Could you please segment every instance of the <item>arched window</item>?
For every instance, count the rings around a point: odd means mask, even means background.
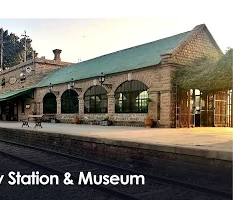
[[[5,78],[2,78],[1,86],[5,86],[6,83]]]
[[[117,113],[147,113],[148,111],[148,95],[147,91],[148,87],[143,83],[139,81],[133,80],[131,81],[127,81],[123,83],[119,86],[115,92],[115,109]]]
[[[79,105],[78,96],[77,92],[71,89],[66,90],[62,95],[61,98],[61,113],[69,114],[72,113],[78,113],[79,111]]]
[[[52,93],[48,93],[44,96],[43,101],[43,113],[46,114],[53,114],[57,113],[57,105],[56,96]]]
[[[86,91],[84,95],[84,112],[87,113],[107,113],[107,91],[101,86],[93,86]]]

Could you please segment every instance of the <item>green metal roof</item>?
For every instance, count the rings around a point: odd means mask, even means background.
[[[141,45],[122,50],[92,59],[75,64],[69,66],[64,68],[59,69],[49,74],[36,85],[36,87],[43,87],[48,86],[51,82],[53,85],[63,83],[70,82],[72,78],[75,80],[79,80],[99,76],[102,71],[105,74],[110,74],[132,70],[146,67],[155,65],[160,63],[161,59],[160,55],[164,54],[169,53],[181,43],[187,36],[190,31],[183,33]]]
[[[0,102],[3,101],[9,100],[15,98],[15,97],[23,95],[29,93],[33,88],[34,87],[30,87],[28,88],[24,88],[11,91],[7,91],[2,93],[0,93]]]

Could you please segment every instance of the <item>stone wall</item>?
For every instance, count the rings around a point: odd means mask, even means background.
[[[86,123],[95,121],[103,119],[108,115],[110,120],[112,120],[114,124],[119,125],[126,125],[143,126],[144,120],[147,114],[143,113],[115,113],[115,101],[114,94],[117,88],[124,82],[130,80],[137,80],[142,82],[147,85],[149,94],[151,101],[149,104],[149,114],[153,117],[155,121],[158,121],[157,115],[158,95],[165,92],[165,91],[169,91],[171,85],[169,77],[169,70],[168,66],[163,68],[159,65],[133,71],[110,75],[107,75],[105,82],[107,84],[112,84],[112,89],[104,85],[104,87],[107,91],[108,101],[108,114],[94,114],[84,113],[84,93],[92,86],[100,84],[96,78],[78,81],[75,82],[74,90],[78,93],[79,97],[79,113],[80,119]],[[72,122],[76,115],[72,114],[61,114],[61,108],[60,104],[61,100],[61,94],[68,89],[68,85],[66,84],[53,85],[53,92],[57,98],[57,118],[64,122]],[[36,89],[35,99],[41,106],[43,101],[43,98],[49,91],[47,87]],[[162,126],[163,125],[169,126],[169,117],[162,116],[163,120],[160,122]],[[168,113],[168,105],[165,104],[161,109],[165,111],[160,114],[164,116],[167,111]],[[164,103],[166,98],[167,100],[169,94],[167,92],[162,98]],[[43,113],[43,109],[40,105],[40,110],[36,111],[39,113]]]
[[[170,63],[176,63],[182,65],[188,65],[192,63],[193,61],[201,58],[206,57],[217,59],[224,54],[221,51],[216,42],[213,38],[211,34],[205,25],[198,25],[190,32],[188,38],[179,46],[173,51],[171,57],[168,61]]]
[[[149,171],[149,167],[153,167],[154,170],[159,170],[164,168],[162,167],[168,167],[168,170],[174,170],[173,165],[174,163],[181,162],[183,166],[187,167],[193,164],[198,164],[200,169],[204,169],[206,166],[211,172],[211,169],[221,169],[223,172],[228,171],[231,175],[232,165],[232,155],[230,152],[221,154],[219,153],[212,153],[206,150],[193,151],[187,148],[173,147],[162,147],[149,144],[137,143],[126,141],[119,141],[104,139],[70,135],[49,132],[20,129],[0,128],[0,140],[15,142],[22,144],[34,146],[38,148],[42,148],[69,154],[90,158],[94,156],[96,160],[101,157],[105,161],[109,160],[122,162],[125,161],[130,164],[139,167],[140,169],[145,168]],[[169,165],[169,161],[175,162]]]
[[[61,114],[61,94],[68,89],[68,85],[66,84],[53,85],[53,92],[57,98],[57,119],[63,122],[72,122],[75,116],[79,115],[81,120],[85,123],[94,123],[103,119],[107,116],[109,116],[109,119],[113,121],[114,124],[119,125],[126,125],[143,126],[144,119],[147,114],[143,113],[115,113],[115,101],[114,94],[116,89],[124,82],[128,80],[137,80],[142,82],[148,86],[149,90],[155,89],[159,89],[159,73],[162,73],[159,66],[154,66],[142,69],[130,72],[126,72],[113,75],[107,75],[105,82],[112,85],[112,89],[104,85],[104,87],[107,91],[108,101],[108,113],[102,114],[94,114],[84,113],[84,94],[90,87],[96,85],[100,85],[96,78],[78,81],[75,82],[74,90],[78,93],[79,97],[79,114]],[[43,103],[43,97],[49,92],[48,88],[44,87],[45,88],[38,88],[35,93],[35,101],[39,103],[41,107],[37,109],[38,114],[43,112],[42,101]],[[149,97],[152,98],[152,104],[154,104],[156,99],[149,92]],[[165,74],[166,78],[169,74]]]
[[[23,88],[27,88],[35,85],[36,84],[49,73],[59,68],[69,65],[69,63],[56,60],[48,60],[44,58],[36,58],[33,60],[28,60],[28,61],[4,70],[0,72],[0,84],[4,78],[5,80],[5,85],[3,86],[0,85],[0,93],[3,93],[7,91],[11,91]],[[35,113],[39,109],[41,105],[32,98],[32,94],[30,98],[19,98],[12,100],[17,103],[18,107],[18,120],[27,119],[28,115]],[[24,81],[20,79],[20,73],[24,73],[26,78]]]
[[[4,70],[0,72],[0,83],[4,77],[5,81],[5,86],[0,86],[0,93],[7,91],[12,90],[29,87],[35,85],[33,84],[37,83],[44,77],[49,73],[61,67],[63,67],[69,65],[69,63],[58,61],[52,60],[48,60],[41,58],[35,58],[35,60],[29,60],[26,62]],[[22,81],[20,77],[21,72],[25,74],[26,79]]]

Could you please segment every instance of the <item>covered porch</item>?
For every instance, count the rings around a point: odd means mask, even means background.
[[[215,60],[205,57],[200,58],[186,67],[180,66],[177,67],[176,72],[173,97],[175,102],[173,108],[175,115],[174,117],[175,127],[233,127],[233,52],[232,48],[227,51],[219,60]]]
[[[205,91],[203,92],[198,89],[182,90],[180,88],[177,92],[176,115],[175,120],[176,118],[176,127],[233,127],[232,98],[232,90],[218,91],[208,91],[210,92]]]
[[[33,90],[32,88],[23,88],[21,89],[14,90],[10,91],[7,91],[3,93],[1,93],[0,98],[0,120],[7,121],[17,121],[21,120],[22,116],[24,117],[27,113],[32,113],[34,109],[34,103],[32,103],[32,99],[34,99],[34,95]]]

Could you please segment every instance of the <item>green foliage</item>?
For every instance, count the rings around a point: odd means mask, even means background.
[[[179,67],[176,71],[176,82],[179,87],[183,89],[199,89],[202,91],[213,91],[231,89],[233,84],[233,49],[230,48],[219,60],[215,61],[208,58],[203,58],[194,62],[191,66],[185,67]]]
[[[21,38],[21,39],[13,33],[8,34],[8,30],[3,30],[3,66],[4,68],[9,67],[11,67],[18,64],[24,60],[24,46],[25,42],[24,38]],[[27,60],[31,58],[32,58],[32,54],[33,50],[31,44],[32,40],[31,39],[27,39],[26,41],[27,51]]]

